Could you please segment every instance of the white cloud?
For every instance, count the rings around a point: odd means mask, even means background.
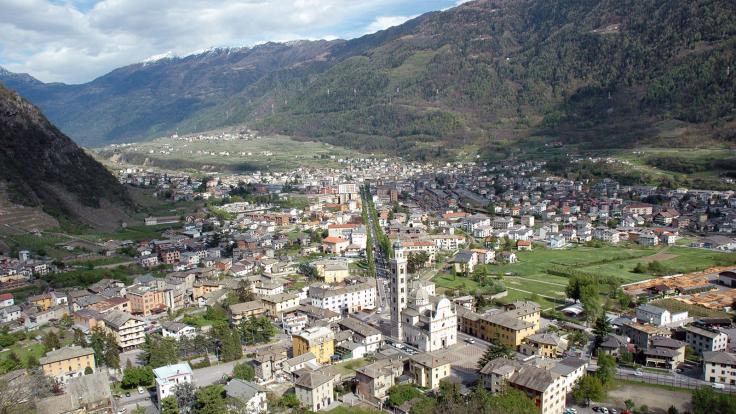
[[[376,18],[373,22],[366,27],[364,33],[367,34],[372,33],[392,27],[397,26],[403,23],[416,17],[416,15],[412,16],[380,16]]]
[[[165,53],[182,56],[211,47],[250,46],[269,41],[284,41],[300,39],[334,38],[372,32],[402,23],[419,13],[452,5],[455,0],[151,0],[0,0],[0,65],[12,71],[29,73],[43,81],[86,82],[113,69]]]

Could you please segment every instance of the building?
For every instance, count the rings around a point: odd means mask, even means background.
[[[668,310],[647,304],[642,304],[636,308],[636,318],[638,322],[658,326],[668,326],[676,324],[684,324],[688,318],[688,311],[682,312],[672,313]]]
[[[424,353],[420,353],[410,357],[409,362],[409,371],[416,385],[424,388],[433,389],[438,389],[440,381],[450,376],[451,372],[450,359],[447,355]]]
[[[179,364],[169,365],[157,368],[153,370],[155,378],[157,394],[159,405],[162,400],[168,396],[173,395],[175,387],[180,384],[192,382],[192,370],[188,363],[184,362]]]
[[[105,372],[96,372],[96,373],[73,378],[68,380],[64,387],[64,393],[60,395],[56,395],[42,399],[36,402],[36,414],[76,414],[80,413],[99,414],[109,414],[113,413],[113,399],[109,383],[108,374]]]
[[[260,300],[251,301],[235,304],[229,306],[230,320],[231,324],[235,326],[240,324],[240,323],[243,318],[258,317],[266,314],[266,309]]]
[[[350,244],[350,241],[348,239],[344,239],[340,237],[328,237],[323,240],[322,247],[325,252],[338,255],[342,254],[347,248]]]
[[[297,294],[291,293],[282,293],[280,294],[265,296],[261,296],[260,300],[267,314],[272,317],[279,317],[285,313],[296,309],[299,305],[299,298]]]
[[[165,296],[163,291],[159,291],[148,287],[140,286],[136,286],[127,290],[126,296],[130,303],[130,313],[137,315],[148,316],[154,314],[165,312],[167,308]]]
[[[392,274],[390,280],[391,324],[391,333],[394,338],[403,338],[402,315],[402,311],[406,308],[408,300],[408,262],[402,245],[399,238],[393,245],[394,255],[391,261],[391,268]]]
[[[703,354],[704,352],[721,351],[726,351],[728,344],[728,335],[723,332],[692,326],[687,326],[684,328],[686,335],[686,343],[692,347],[698,354]]]
[[[101,315],[102,328],[106,330],[114,335],[119,348],[123,351],[130,350],[136,348],[145,342],[145,324],[143,320],[130,314],[118,311],[112,311]]]
[[[534,355],[549,358],[557,358],[561,356],[567,348],[567,343],[562,339],[553,333],[538,333],[525,338],[524,343],[520,346],[519,351],[525,355]]]
[[[85,371],[91,370],[90,373],[94,373],[96,368],[94,356],[94,350],[90,348],[84,348],[77,346],[70,346],[50,351],[43,357],[39,359],[39,363],[45,375],[65,383],[69,379],[85,375]]]
[[[404,361],[401,359],[382,359],[373,363],[357,369],[355,374],[356,386],[356,394],[367,400],[376,402],[385,400],[388,396],[388,390],[396,384],[396,379],[400,377],[404,370]]]
[[[308,371],[299,376],[294,384],[296,395],[302,407],[315,412],[325,409],[334,401],[333,397],[334,391],[334,379],[327,375],[316,371]]]
[[[658,337],[670,337],[672,332],[668,329],[652,325],[647,325],[635,322],[624,322],[621,327],[622,334],[629,338],[631,343],[633,343],[639,349],[647,349],[653,338]]]
[[[703,353],[703,380],[708,382],[732,385],[736,385],[736,355],[731,353],[721,352],[707,351]]]
[[[353,332],[353,340],[358,343],[363,344],[366,348],[366,352],[377,352],[382,342],[382,335],[379,330],[358,319],[351,317],[346,317],[337,322],[341,329]]]
[[[172,338],[178,341],[184,338],[193,338],[196,334],[196,328],[182,323],[172,321],[169,321],[161,323],[162,331],[162,336],[165,338]]]
[[[318,276],[323,279],[325,283],[342,283],[345,279],[349,277],[350,273],[349,267],[347,262],[340,260],[319,260],[321,261],[314,262],[313,265]]]
[[[413,288],[409,296],[407,306],[401,313],[402,332],[403,332],[402,340],[416,347],[423,352],[432,352],[449,347],[457,343],[457,315],[455,311],[455,305],[447,298],[443,296],[431,296],[430,291],[434,294],[434,284],[413,283]]]
[[[239,404],[240,412],[246,414],[260,414],[268,411],[267,398],[267,389],[255,383],[235,378],[226,383],[225,390],[227,396],[239,400],[242,405]]]
[[[376,288],[375,281],[367,279],[357,279],[343,286],[313,285],[309,287],[308,296],[312,305],[319,308],[326,309],[339,314],[346,314],[358,312],[364,309],[374,309],[376,305]]]
[[[522,362],[505,358],[497,358],[486,364],[480,371],[481,380],[485,387],[493,393],[500,393],[507,386],[521,390],[534,400],[536,406],[540,408],[542,414],[562,414],[565,408],[567,395],[573,388],[577,381],[585,375],[588,362],[575,358],[568,358],[558,361],[539,359],[534,359],[528,362]]]
[[[504,309],[494,309],[482,315],[465,310],[460,311],[460,331],[487,341],[497,341],[515,349],[519,347],[526,338],[534,334],[539,330],[540,322],[540,306],[532,301],[518,301],[510,304]]]
[[[322,363],[326,363],[330,362],[332,357],[335,353],[335,347],[334,340],[335,336],[332,330],[327,327],[322,326],[316,327],[305,328],[300,334],[293,336],[292,340],[293,356],[295,357],[310,352],[314,354],[318,362]]]

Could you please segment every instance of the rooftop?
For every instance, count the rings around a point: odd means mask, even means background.
[[[55,350],[50,351],[43,357],[39,359],[39,363],[43,365],[66,360],[95,354],[93,348],[83,348],[79,346],[68,346],[70,347],[65,347]]]

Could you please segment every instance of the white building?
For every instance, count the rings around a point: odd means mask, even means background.
[[[173,395],[175,387],[180,384],[192,382],[192,370],[188,363],[183,363],[165,366],[154,369],[153,372],[155,377],[158,401],[160,406],[162,400],[168,396]]]
[[[708,382],[732,385],[736,385],[736,355],[724,352],[719,352],[707,351],[703,353],[703,380]]]
[[[330,378],[329,376],[319,372],[311,371],[303,374],[294,382],[296,395],[302,406],[307,409],[313,411],[318,411],[326,409],[334,400],[334,378]]]
[[[685,326],[686,336],[686,340],[687,344],[693,347],[698,354],[711,351],[724,351],[727,349],[728,341],[728,335],[722,332],[705,329],[693,326]]]
[[[682,312],[672,313],[668,310],[647,304],[642,304],[636,308],[636,318],[639,323],[655,325],[656,326],[668,326],[676,324],[684,324],[688,318],[688,311]]]
[[[182,323],[176,322],[164,322],[161,324],[162,328],[162,336],[165,338],[173,338],[178,341],[184,338],[193,338],[196,334],[196,328]]]
[[[346,285],[341,287],[334,287],[327,285],[313,285],[309,287],[308,296],[312,305],[322,309],[327,309],[337,313],[354,313],[366,309],[374,309],[376,305],[376,291],[375,282],[371,283],[368,279],[363,279]]]
[[[226,396],[239,400],[243,404],[239,408],[238,412],[246,414],[259,414],[267,412],[268,408],[267,401],[267,390],[259,385],[251,382],[235,378],[229,381],[225,387]]]

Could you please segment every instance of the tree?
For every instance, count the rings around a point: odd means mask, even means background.
[[[88,366],[86,368],[85,366],[84,374],[87,375],[93,374],[94,371],[93,371],[92,367]]]
[[[679,410],[674,406],[670,406],[667,411],[667,414],[679,414]]]
[[[598,368],[596,372],[596,375],[603,385],[607,385],[614,379],[616,371],[616,363],[615,358],[611,356],[606,354],[602,354],[598,356],[598,360],[597,362]]]
[[[88,346],[86,338],[84,332],[79,329],[75,328],[74,330],[73,328],[73,342],[74,344],[82,347],[86,347]]]
[[[161,404],[161,414],[178,414],[180,413],[176,397],[172,395],[162,399]]]
[[[460,385],[452,381],[445,379],[440,381],[438,393],[438,401],[442,404],[452,403],[456,403],[462,401],[463,397],[460,389]]]
[[[631,399],[627,399],[624,403],[626,407],[627,411],[629,411],[631,412],[635,406],[635,404]]]
[[[286,393],[280,398],[278,402],[278,406],[286,408],[297,408],[300,406],[300,402],[297,397],[295,393]]]
[[[585,284],[580,291],[580,300],[584,311],[588,319],[591,320],[601,313],[602,309],[600,302],[600,298],[598,286],[595,284]]]
[[[415,273],[419,269],[424,267],[426,262],[429,260],[429,256],[426,252],[422,252],[412,253],[408,255],[407,262],[407,270],[411,273]]]
[[[225,389],[220,385],[212,385],[199,389],[196,393],[196,398],[195,409],[198,414],[219,414],[226,412],[225,395]]]
[[[98,364],[102,363],[111,368],[118,369],[120,366],[119,350],[115,336],[101,328],[98,327],[93,329],[90,344],[95,352],[95,357]]]
[[[173,388],[173,395],[176,399],[178,408],[182,414],[186,414],[191,413],[196,402],[195,388],[193,384],[186,382],[184,382],[177,385]]]
[[[579,404],[584,405],[591,401],[600,401],[604,399],[606,394],[604,385],[601,383],[600,379],[592,375],[585,375],[573,389],[572,394],[573,399]]]
[[[692,395],[692,400],[693,414],[732,414],[736,413],[736,398],[729,394],[722,393],[718,393],[710,387],[704,386],[694,391]]]
[[[43,343],[44,349],[48,352],[52,350],[61,348],[61,343],[59,338],[57,334],[53,331],[49,331],[43,338]]]
[[[612,332],[612,328],[608,320],[605,315],[600,315],[596,320],[593,329],[593,333],[595,337],[595,347],[598,347],[604,340],[606,336]]]
[[[497,358],[504,357],[509,357],[513,355],[513,351],[511,348],[504,344],[492,342],[488,347],[481,358],[479,359],[478,364],[479,369],[483,368],[487,363]]]
[[[219,354],[219,359],[224,362],[226,362],[240,359],[243,355],[239,330],[232,330],[225,326],[219,326],[215,328],[214,327],[212,336],[215,340],[218,346]]]
[[[241,363],[234,366],[233,372],[233,377],[248,381],[252,381],[255,377],[255,370],[250,364],[246,363]]]
[[[143,366],[141,367],[136,367],[126,368],[123,373],[123,378],[121,382],[122,387],[126,389],[134,388],[140,386],[148,387],[154,382],[154,375],[151,367],[147,366]]]
[[[263,316],[259,317],[254,317],[246,318],[242,320],[239,327],[241,336],[244,342],[248,344],[266,343],[271,341],[271,339],[276,335],[277,330],[268,318]]]
[[[238,285],[236,292],[239,303],[251,301],[255,300],[255,295],[252,289],[252,283],[247,280],[241,280]]]
[[[411,384],[402,384],[400,385],[396,385],[390,388],[388,392],[389,397],[388,400],[389,404],[394,407],[397,407],[404,403],[424,394],[421,391]]]
[[[587,344],[589,338],[586,332],[577,330],[575,330],[567,335],[567,339],[570,345],[575,347],[580,348]]]
[[[179,346],[177,341],[172,338],[163,338],[157,335],[146,335],[144,343],[142,347],[143,351],[142,358],[147,364],[153,368],[156,368],[177,363],[179,358]]]

